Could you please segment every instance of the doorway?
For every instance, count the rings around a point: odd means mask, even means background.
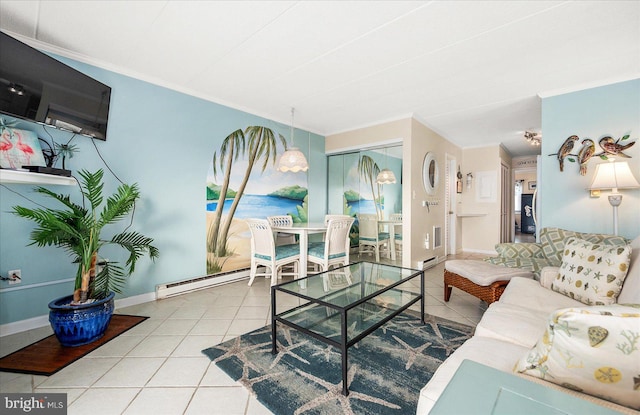
[[[534,221],[534,213],[533,209],[534,197],[534,193],[537,188],[537,172],[535,167],[529,167],[527,168],[514,169],[513,191],[514,197],[514,207],[513,214],[515,223],[514,242],[535,242],[536,238],[536,225]]]
[[[445,255],[456,255],[456,247],[457,221],[456,212],[457,206],[456,202],[457,198],[457,186],[459,167],[455,158],[451,154],[446,154],[445,173],[445,245]]]

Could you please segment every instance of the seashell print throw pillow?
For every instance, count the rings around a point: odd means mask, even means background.
[[[543,379],[561,386],[617,403],[638,410],[640,409],[640,304],[614,305],[570,308],[557,310],[550,315],[547,329],[542,337],[530,351],[518,361],[513,371]]]
[[[562,257],[562,261],[557,275],[551,286],[552,290],[560,293],[588,305],[606,305],[615,303],[621,290],[628,271],[631,255],[631,245],[612,246],[599,244],[576,238],[571,238],[566,241]]]

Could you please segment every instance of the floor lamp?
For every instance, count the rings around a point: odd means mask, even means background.
[[[618,235],[618,207],[621,203],[623,195],[618,192],[619,189],[633,189],[640,188],[640,184],[635,178],[630,169],[628,162],[617,162],[611,158],[609,162],[596,165],[596,170],[592,181],[589,190],[607,190],[611,188],[612,192],[608,197],[609,202],[613,208],[613,213],[614,235]]]

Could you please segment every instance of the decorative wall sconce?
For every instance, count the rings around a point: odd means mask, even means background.
[[[471,189],[473,179],[473,175],[470,171],[466,176],[466,183],[467,189]]]
[[[462,187],[463,189],[462,180],[462,174],[460,170],[460,166],[458,166],[458,169],[456,177],[457,177],[456,186],[456,190],[458,194],[462,193]]]

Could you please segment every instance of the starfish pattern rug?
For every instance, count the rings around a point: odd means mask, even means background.
[[[415,414],[420,390],[429,380],[441,363],[458,347],[471,336],[474,328],[430,315],[425,316],[426,325],[421,324],[418,316],[410,311],[397,316],[353,346],[348,351],[348,396],[342,396],[341,357],[339,350],[286,326],[278,324],[277,331],[278,355],[271,354],[271,325],[265,327],[204,350],[203,353],[232,378],[247,388],[261,402],[276,415],[313,414],[369,414],[373,415],[398,414]]]

